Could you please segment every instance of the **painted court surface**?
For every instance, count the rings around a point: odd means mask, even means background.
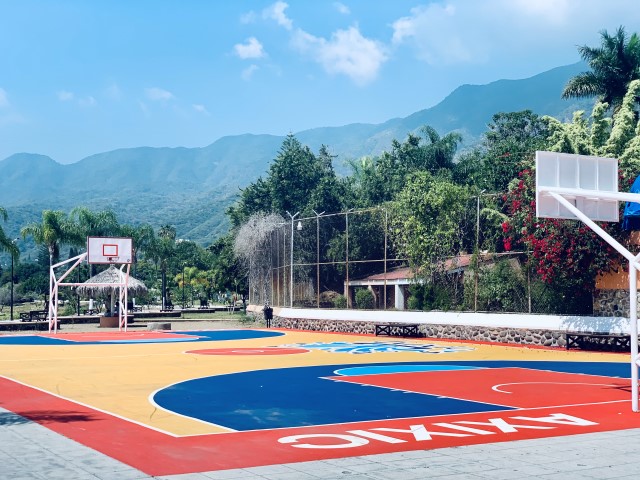
[[[560,436],[640,427],[640,415],[631,413],[629,355],[577,352],[455,342],[277,330],[251,330],[71,333],[0,336],[0,406],[151,475],[159,476],[385,453]]]

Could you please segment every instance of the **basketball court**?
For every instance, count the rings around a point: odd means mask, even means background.
[[[631,411],[628,355],[525,348],[495,345],[278,330],[248,330],[70,333],[0,336],[0,406],[150,475],[159,476],[406,451],[549,437],[640,427],[640,415]]]
[[[640,259],[609,237],[592,220],[616,221],[619,200],[638,201],[638,194],[617,194],[617,160],[537,152],[538,215],[559,218],[579,218],[630,261],[631,367],[626,354],[594,353],[422,339],[403,339],[270,329],[154,332],[130,332],[121,313],[116,332],[57,334],[57,288],[79,285],[63,281],[80,262],[121,264],[118,301],[126,305],[132,244],[130,239],[88,238],[88,252],[62,263],[77,262],[59,278],[51,268],[49,320],[50,334],[0,337],[0,406],[154,477],[399,452],[405,452],[640,428],[638,408],[637,275]]]

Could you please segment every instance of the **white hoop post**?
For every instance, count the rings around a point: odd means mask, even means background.
[[[633,264],[629,261],[629,278],[630,300],[629,312],[630,326],[631,367],[632,412],[639,412],[638,403],[638,335],[637,312],[637,270]]]
[[[545,188],[541,188],[540,191],[549,194],[568,210],[589,227],[629,261],[629,298],[630,348],[632,407],[633,412],[639,412],[638,399],[639,395],[638,376],[639,356],[637,312],[637,272],[640,268],[640,254],[635,256],[627,249],[618,242],[570,202],[560,194],[564,192],[560,189],[555,189],[551,191]],[[603,196],[614,199],[618,199],[623,196],[626,201],[640,203],[640,194],[613,194],[609,193]]]
[[[87,255],[87,253],[84,253],[77,256],[55,264],[50,267],[50,280],[49,303],[48,319],[49,323],[49,333],[53,330],[56,334],[58,329],[58,317],[57,313],[59,286],[65,284],[61,282],[78,266]],[[58,279],[56,279],[55,272],[55,268],[74,261],[76,262]]]
[[[124,263],[119,270],[120,274],[120,278],[121,282],[119,286],[119,300],[120,304],[119,315],[119,330],[124,329],[125,333],[127,331],[128,309],[128,288],[130,268],[130,264],[126,264],[126,273],[122,273],[125,266]]]
[[[54,333],[57,333],[57,303],[54,299],[56,295],[57,291],[57,284],[54,270],[54,266],[50,266],[50,279],[49,277],[50,284],[49,294],[48,315],[48,330],[50,334],[53,326]]]

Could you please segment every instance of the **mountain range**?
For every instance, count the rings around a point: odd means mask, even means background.
[[[241,189],[267,172],[270,163],[276,156],[285,136],[245,134],[223,137],[203,148],[158,148],[144,147],[115,150],[90,156],[72,164],[63,165],[46,156],[28,153],[18,153],[0,161],[0,205],[7,209],[10,218],[4,228],[8,235],[17,236],[21,227],[30,222],[39,220],[43,209],[59,209],[67,211],[82,204],[93,210],[113,209],[121,223],[148,223],[155,227],[166,224],[175,226],[179,237],[206,245],[227,231],[228,225],[224,212],[236,198]],[[393,139],[402,140],[425,125],[430,125],[442,134],[454,131],[461,132],[466,147],[479,142],[494,113],[528,110],[562,119],[570,118],[574,110],[588,108],[591,102],[562,100],[560,94],[568,79],[587,69],[583,63],[560,67],[522,80],[501,80],[484,85],[462,85],[435,106],[418,111],[404,118],[394,118],[380,124],[352,124],[343,126],[316,128],[295,133],[296,138],[316,152],[323,143],[337,156],[335,166],[339,174],[348,174],[346,161],[368,155],[377,155],[389,148]]]

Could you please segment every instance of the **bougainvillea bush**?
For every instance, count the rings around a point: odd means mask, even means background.
[[[591,229],[579,221],[537,218],[535,200],[535,171],[527,169],[521,172],[518,178],[511,182],[508,193],[503,196],[504,207],[509,219],[502,223],[504,249],[507,251],[516,250],[528,252],[532,268],[542,280],[548,283],[564,284],[592,290],[597,274],[610,270],[614,257],[619,261],[619,255]],[[620,229],[612,224],[600,224],[609,233],[616,236]]]

